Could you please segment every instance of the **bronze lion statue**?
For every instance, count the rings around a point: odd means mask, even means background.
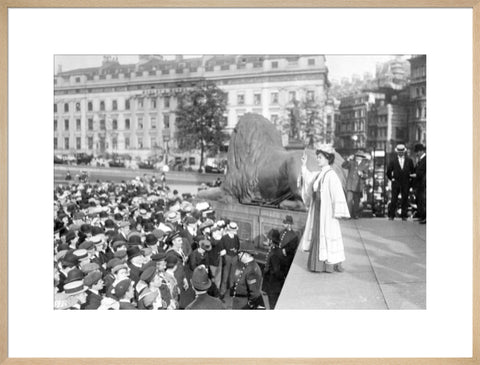
[[[229,202],[237,201],[244,204],[256,203],[263,204],[277,205],[283,208],[294,209],[303,209],[303,204],[300,197],[297,183],[301,168],[301,158],[303,150],[289,151],[283,147],[280,133],[270,121],[258,114],[248,113],[240,118],[231,136],[227,158],[228,164],[225,180],[221,187],[200,191],[198,195],[199,198]],[[310,149],[307,153],[308,158],[307,165],[310,170],[318,169],[314,151]],[[336,158],[342,158],[337,154]],[[341,161],[335,161],[337,165]]]

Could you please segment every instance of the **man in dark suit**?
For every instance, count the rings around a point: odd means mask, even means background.
[[[401,194],[401,214],[402,220],[406,220],[408,216],[408,201],[411,175],[414,171],[414,165],[412,160],[406,154],[406,147],[402,144],[398,144],[396,147],[396,156],[392,158],[387,168],[387,178],[392,182],[391,193],[392,195],[390,204],[388,208],[388,216],[390,220],[394,220],[397,207],[398,199],[398,195]]]
[[[346,182],[347,199],[350,215],[353,219],[357,219],[359,216],[359,205],[365,185],[365,180],[368,175],[368,163],[366,160],[366,156],[363,152],[359,151],[353,156],[350,156],[347,160],[342,163],[342,168],[349,170]]]
[[[414,179],[414,185],[416,197],[417,207],[417,216],[420,224],[426,224],[426,150],[424,144],[415,144],[414,151],[417,157],[417,163],[415,169],[415,173],[411,175]]]
[[[293,218],[291,215],[287,215],[283,221],[284,229],[280,233],[280,241],[279,245],[284,258],[283,263],[283,269],[285,273],[285,278],[287,275],[289,270],[295,256],[299,242],[299,238],[297,233],[293,229]]]

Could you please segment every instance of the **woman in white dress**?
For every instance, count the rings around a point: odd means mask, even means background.
[[[301,185],[302,198],[308,209],[308,215],[305,230],[300,243],[303,250],[309,252],[308,269],[315,272],[332,272],[336,270],[340,272],[344,270],[342,264],[345,259],[343,240],[339,222],[340,218],[350,218],[344,191],[340,180],[335,170],[331,167],[335,158],[335,151],[329,146],[323,146],[316,150],[316,156],[320,171],[309,171],[306,165],[307,159],[306,153],[302,158]]]

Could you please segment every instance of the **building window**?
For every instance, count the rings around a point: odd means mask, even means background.
[[[76,149],[79,150],[81,149],[81,137],[77,137],[76,140]]]
[[[278,104],[279,99],[279,95],[278,92],[272,92],[271,95],[271,104]]]
[[[155,99],[151,99],[151,105],[152,109],[156,109],[157,107],[157,100]]]
[[[279,68],[278,67],[278,61],[273,61],[271,65],[273,69]]]
[[[139,129],[143,129],[143,118],[138,118],[137,121],[137,128]]]
[[[91,150],[93,149],[93,137],[88,137],[88,149]]]
[[[169,108],[170,106],[170,98],[171,97],[167,96],[165,97],[164,98],[164,108]]]
[[[156,137],[151,137],[151,141],[150,141],[151,143],[150,147],[153,148],[157,147]]]
[[[69,121],[70,120],[66,119],[64,121],[64,130],[67,131],[69,130]]]
[[[89,118],[91,119],[88,119],[88,130],[91,130],[89,131],[93,130],[93,119]]]
[[[58,104],[54,103],[54,113],[58,112],[57,111],[57,105]]]
[[[295,101],[296,99],[296,92],[294,91],[290,91],[289,94],[289,102]]]
[[[130,110],[130,100],[126,100],[125,103],[125,108],[126,110]]]
[[[113,150],[117,150],[118,146],[118,144],[117,137],[113,137],[112,140],[112,148]]]
[[[308,59],[308,65],[310,66],[314,66],[315,64],[315,59]]]
[[[54,121],[54,131],[57,131],[58,123],[56,119]]]
[[[106,130],[106,124],[104,119],[100,120],[100,130]]]
[[[143,103],[143,99],[138,99],[137,103],[138,107],[139,108],[143,108],[144,104]]]
[[[71,148],[69,146],[69,139],[67,136],[64,140],[64,149],[67,149]]]
[[[66,103],[64,105],[64,112],[68,112],[69,110],[69,105],[70,104]]]
[[[129,149],[130,147],[130,139],[129,137],[125,137],[125,149]]]
[[[143,141],[142,137],[138,137],[137,140],[137,148],[139,149],[143,149]]]
[[[125,129],[130,129],[130,119],[125,119]]]
[[[76,112],[80,112],[81,110],[81,105],[78,101],[75,105],[75,108]]]
[[[170,128],[170,115],[166,113],[164,115],[163,113],[164,128],[166,129]]]
[[[254,105],[260,105],[261,103],[261,94],[259,93],[255,93],[254,96]]]
[[[90,100],[87,105],[88,111],[93,111],[93,104]]]
[[[117,130],[118,128],[118,122],[115,118],[112,122],[112,129]]]
[[[112,110],[117,110],[118,108],[117,100],[113,100],[112,103]]]
[[[307,100],[310,101],[314,101],[315,97],[315,92],[311,90],[307,91]]]
[[[100,101],[100,109],[101,111],[105,111],[105,102],[104,101]]]
[[[151,117],[151,129],[156,129],[157,126],[156,117]]]
[[[76,130],[79,131],[81,130],[81,121],[80,119],[76,119]]]
[[[58,141],[57,137],[54,137],[54,148],[55,150],[58,149]]]
[[[243,94],[238,94],[237,97],[237,104],[240,105],[244,105],[245,103],[245,98]]]

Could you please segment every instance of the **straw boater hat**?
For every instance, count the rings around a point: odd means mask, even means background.
[[[405,152],[406,150],[406,148],[404,144],[398,144],[395,149],[396,152]]]

